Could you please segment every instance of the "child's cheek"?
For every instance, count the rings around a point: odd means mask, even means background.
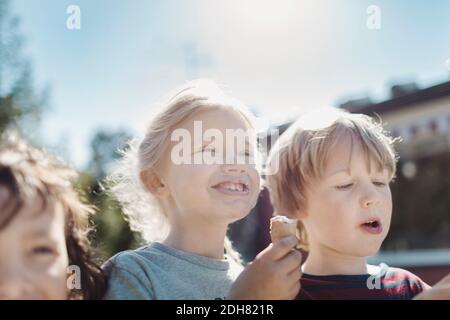
[[[342,218],[342,215],[348,214],[348,207],[351,201],[351,197],[348,192],[337,191],[332,189],[326,193],[323,198],[323,203],[326,205],[327,209],[326,211],[334,218]]]
[[[67,260],[61,259],[52,265],[44,275],[43,280],[46,290],[46,294],[49,299],[54,299],[63,300],[67,299],[69,290],[68,281],[68,276],[71,275],[67,273],[67,269],[68,265]],[[79,273],[76,277],[74,273],[74,275],[70,277],[76,280],[81,278]]]
[[[351,192],[346,192],[331,190],[324,195],[322,199],[322,205],[323,207],[322,214],[326,220],[323,222],[327,224],[332,224],[332,227],[335,233],[339,233],[339,230],[343,230],[341,231],[346,233],[353,223],[352,219],[354,218],[355,210],[354,202],[355,197],[351,195]]]

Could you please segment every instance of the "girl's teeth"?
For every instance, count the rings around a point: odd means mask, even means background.
[[[242,192],[244,188],[242,184],[228,184],[224,185],[225,188],[231,191],[238,191]]]
[[[225,187],[227,189],[233,191],[235,190],[235,188],[233,184],[226,184]]]

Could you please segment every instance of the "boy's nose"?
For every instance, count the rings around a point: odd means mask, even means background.
[[[369,206],[373,205],[374,201],[370,199],[365,199],[363,202],[363,207],[371,207]]]
[[[376,192],[372,191],[366,191],[366,193],[361,197],[360,201],[360,205],[365,208],[371,207],[379,202],[379,198]]]

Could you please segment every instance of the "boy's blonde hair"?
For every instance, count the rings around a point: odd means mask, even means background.
[[[171,132],[180,122],[199,111],[217,108],[227,108],[240,114],[248,123],[250,128],[254,129],[254,118],[243,104],[227,95],[220,89],[216,83],[210,80],[201,79],[190,82],[174,91],[168,100],[162,103],[159,110],[148,126],[144,138],[140,141],[131,141],[128,146],[128,150],[124,152],[122,160],[116,170],[108,178],[108,184],[111,190],[120,203],[132,230],[140,233],[144,240],[150,242],[163,240],[168,234],[170,227],[167,216],[157,198],[147,191],[140,178],[140,172],[158,166],[170,142]],[[227,254],[238,259],[238,254],[232,250],[230,241],[226,237],[225,241]]]
[[[301,117],[288,128],[279,138],[271,148],[267,163],[268,169],[278,165],[278,170],[266,176],[266,184],[270,192],[271,201],[277,214],[292,216],[297,211],[305,210],[307,205],[306,192],[309,184],[313,183],[322,177],[327,161],[333,156],[329,153],[340,140],[348,136],[351,140],[351,149],[358,142],[364,151],[369,166],[370,159],[374,160],[379,169],[387,168],[390,179],[395,177],[397,157],[393,146],[400,138],[392,138],[383,128],[381,121],[377,122],[369,116],[361,114],[352,114],[342,110],[329,108],[324,110],[313,112]],[[299,219],[298,226],[301,246],[307,250],[307,236],[302,223]]]
[[[60,204],[64,210],[65,232],[65,241],[70,265],[77,265],[81,272],[81,289],[74,289],[70,291],[69,298],[74,299],[101,299],[106,289],[106,279],[101,269],[93,260],[93,254],[88,237],[91,230],[89,226],[89,219],[94,213],[94,208],[83,203],[71,184],[77,177],[76,172],[54,156],[40,149],[35,148],[23,141],[16,133],[8,131],[1,136],[0,151],[0,186],[6,188],[11,195],[0,208],[0,231],[8,226],[25,205],[30,201],[42,200],[44,209],[56,203]]]

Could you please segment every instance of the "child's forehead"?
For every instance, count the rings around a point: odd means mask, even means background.
[[[170,144],[171,148],[179,143],[179,139],[172,138],[181,136],[183,141],[187,139],[192,145],[208,143],[214,141],[218,143],[222,142],[224,147],[228,145],[227,141],[231,140],[235,142],[239,141],[244,142],[246,147],[249,146],[253,148],[257,146],[257,132],[242,114],[230,107],[213,107],[197,111],[179,123],[172,131]],[[240,147],[242,144],[238,144]]]
[[[361,150],[359,143],[355,143],[356,141],[349,135],[343,135],[335,138],[329,145],[328,150],[325,150],[326,158],[325,167],[333,166],[337,166],[348,165],[350,162],[352,157],[357,156]]]
[[[368,172],[374,171],[379,172],[384,171],[386,167],[380,165],[373,155],[369,153],[368,148],[365,148],[361,140],[350,134],[339,136],[329,148],[324,164],[323,172],[328,176],[343,171],[351,174],[352,168],[359,167],[365,167]]]
[[[38,241],[39,239],[48,240],[57,243],[65,243],[65,217],[63,211],[56,208],[55,206],[54,210],[47,208],[41,211],[35,210],[30,210],[25,207],[17,212],[10,222],[0,230],[0,235],[1,241],[23,241],[24,245],[30,241]]]
[[[247,120],[238,111],[230,107],[212,107],[208,108],[204,108],[200,109],[192,114],[179,124],[189,130],[193,130],[196,122],[198,123],[201,122],[203,129],[217,129],[221,130],[228,129],[235,129],[239,128],[243,129],[247,129],[251,127]]]
[[[61,231],[57,229],[61,229],[64,230],[65,220],[65,215],[62,207],[60,203],[55,202],[50,205],[48,205],[40,210],[35,210],[31,209],[22,216],[27,224],[26,231],[36,236],[39,236]]]
[[[45,197],[39,194],[29,197],[22,201],[10,197],[12,193],[5,187],[0,187],[0,194],[4,193],[9,196],[3,203],[0,195],[0,207],[4,210],[0,213],[2,216],[0,220],[3,221],[8,221],[7,225],[2,227],[6,228],[10,225],[14,225],[26,229],[40,228],[50,224],[55,219],[60,220],[58,219],[64,218],[64,211],[62,206],[59,202],[55,201],[50,197]]]

